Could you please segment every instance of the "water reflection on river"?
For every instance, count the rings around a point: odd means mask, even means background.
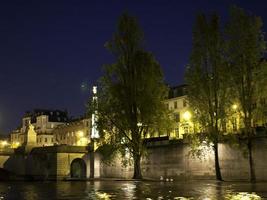
[[[145,182],[123,181],[97,181],[93,182],[0,182],[0,200],[5,199],[25,199],[29,200],[52,199],[75,199],[79,200],[86,199],[114,199],[118,200],[135,199],[155,200],[166,199],[180,199],[177,197],[183,197],[202,200],[225,199],[225,196],[230,193],[235,194],[241,192],[246,192],[250,193],[254,192],[258,195],[262,197],[262,199],[267,199],[267,183],[254,183],[256,184],[229,182],[201,181],[175,182]]]

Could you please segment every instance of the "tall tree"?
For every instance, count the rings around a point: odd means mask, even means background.
[[[133,178],[138,179],[142,178],[140,162],[145,150],[143,140],[147,135],[152,133],[157,130],[162,129],[164,122],[168,121],[168,114],[163,101],[167,96],[167,88],[164,83],[161,68],[151,53],[145,51],[143,43],[143,34],[135,18],[123,13],[119,20],[118,27],[111,41],[107,43],[106,47],[114,56],[116,60],[115,63],[105,66],[105,73],[100,82],[98,98],[98,127],[103,137],[114,147],[122,152],[129,154],[133,161],[134,165],[134,173]]]
[[[252,151],[253,123],[253,113],[255,110],[255,104],[258,100],[259,95],[256,95],[256,92],[262,79],[259,79],[257,71],[261,66],[261,60],[265,51],[265,43],[262,30],[262,23],[261,18],[248,13],[242,9],[237,7],[232,7],[230,10],[230,19],[226,27],[227,51],[227,55],[230,75],[233,88],[242,113],[242,119],[244,127],[244,134],[247,140],[250,170],[250,177],[251,181],[255,181],[254,163],[253,165]]]
[[[193,45],[189,65],[186,72],[186,79],[188,86],[188,96],[189,104],[194,114],[195,121],[199,124],[200,130],[211,145],[214,151],[216,177],[218,180],[222,180],[218,154],[218,148],[219,136],[223,129],[224,122],[226,117],[227,99],[227,95],[228,91],[226,83],[227,83],[226,70],[223,57],[223,42],[219,26],[219,21],[218,16],[214,14],[207,18],[204,14],[199,14],[196,19],[195,25],[193,31]]]

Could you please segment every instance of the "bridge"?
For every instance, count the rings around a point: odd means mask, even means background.
[[[0,173],[0,177],[4,170],[13,176],[10,176],[14,179],[46,180],[59,180],[71,178],[75,179],[84,179],[92,177],[92,173],[94,173],[94,177],[96,178],[100,176],[100,166],[99,155],[95,153],[92,157],[92,153],[88,153],[88,147],[74,146],[60,145],[58,146],[36,147],[27,146],[23,146],[16,149],[2,149],[0,152],[0,166],[2,173]]]

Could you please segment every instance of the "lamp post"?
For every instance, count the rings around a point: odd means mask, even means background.
[[[97,123],[96,125],[97,117],[97,87],[95,86],[93,86],[93,91],[92,89],[93,94],[92,103],[94,108],[92,113],[91,120],[92,124],[91,125],[91,147],[90,164],[90,178],[94,178],[95,174],[94,172],[95,164],[94,154],[95,148],[95,139],[99,138],[99,133],[97,129]]]

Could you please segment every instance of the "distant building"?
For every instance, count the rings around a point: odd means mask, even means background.
[[[37,146],[50,146],[54,144],[53,131],[54,128],[60,125],[65,124],[68,122],[68,116],[66,111],[56,110],[35,109],[31,112],[26,112],[22,119],[22,125],[17,129],[12,132],[10,136],[11,144],[14,147],[20,146],[25,144],[27,135],[26,133],[30,123],[31,124],[32,124],[36,133],[37,133],[37,140],[36,142]]]
[[[0,150],[3,148],[9,147],[10,145],[10,144],[8,136],[4,135],[0,135]]]
[[[166,108],[172,111],[173,111],[173,118],[175,122],[175,126],[174,130],[170,133],[169,137],[172,138],[183,138],[183,135],[193,131],[193,125],[191,121],[191,114],[189,110],[189,104],[188,106],[187,96],[186,85],[179,85],[181,86],[171,87],[170,89],[168,98],[164,102],[166,106]]]
[[[62,144],[66,145],[79,146],[85,146],[90,142],[91,130],[91,120],[87,118],[79,118],[81,119],[76,119],[69,122],[68,123],[57,126],[53,131],[54,138],[55,140],[55,144],[62,145]]]

